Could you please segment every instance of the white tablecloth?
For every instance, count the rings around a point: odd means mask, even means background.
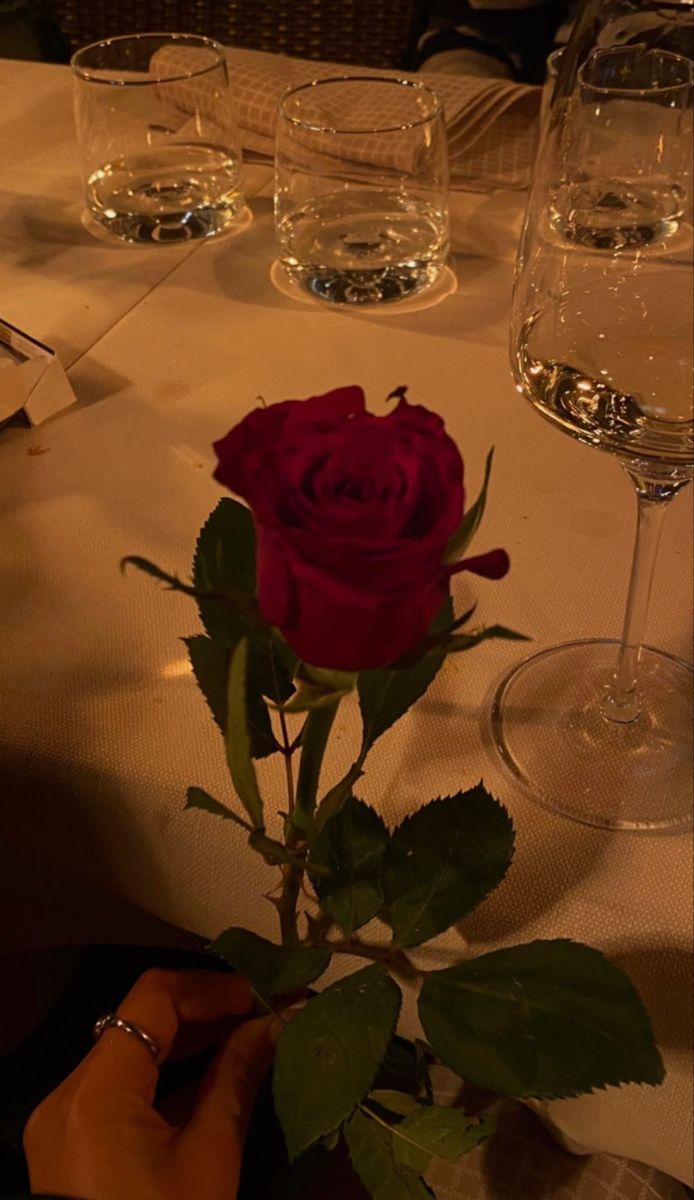
[[[518,197],[455,195],[453,202],[458,291],[434,307],[366,313],[334,311],[282,294],[271,281],[273,242],[269,172],[256,169],[247,176],[255,222],[239,237],[181,250],[131,250],[95,241],[83,230],[65,70],[11,62],[0,66],[0,314],[58,348],[80,404],[37,430],[6,429],[0,437],[0,943],[76,941],[93,936],[99,897],[108,892],[205,937],[238,922],[274,937],[273,909],[258,897],[274,880],[225,823],[181,809],[188,783],[228,795],[221,743],[186,665],[181,636],[197,630],[192,604],[118,568],[120,556],[134,552],[186,573],[196,532],[221,493],[211,478],[211,443],[263,397],[269,403],[359,381],[377,406],[395,385],[408,384],[411,397],[441,412],[465,457],[471,494],[477,490],[488,445],[497,445],[494,481],[480,547],[507,546],[513,570],[504,583],[460,582],[458,604],[475,595],[481,620],[496,620],[531,633],[535,648],[578,637],[619,634],[634,524],[634,501],[615,461],[559,435],[528,409],[510,381],[506,345],[513,253],[520,217]],[[517,644],[492,643],[448,663],[426,700],[375,747],[366,778],[366,795],[392,822],[428,798],[484,780],[511,810],[519,836],[515,864],[501,889],[439,949],[480,951],[538,937],[567,935],[599,945],[630,971],[652,1013],[669,1072],[664,1088],[615,1090],[552,1106],[553,1119],[577,1143],[646,1161],[686,1181],[692,1177],[691,1006],[692,838],[607,834],[554,817],[521,796],[482,745],[479,717],[494,679],[520,655]],[[686,491],[671,505],[654,592],[648,639],[674,653],[691,658],[691,497]],[[356,735],[355,711],[346,705],[325,781],[350,761]],[[277,768],[264,767],[268,787],[281,795]]]

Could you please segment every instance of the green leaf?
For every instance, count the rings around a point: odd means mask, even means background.
[[[372,744],[425,693],[445,660],[445,650],[435,650],[422,655],[416,653],[412,665],[360,672],[357,681],[363,729],[359,756],[342,779],[327,793],[320,805],[316,817],[316,828],[321,829],[329,819],[339,812],[357,781],[363,774],[363,766]],[[430,635],[438,634],[453,622],[453,608],[450,594],[445,600],[430,627]]]
[[[395,1158],[399,1163],[421,1173],[427,1170],[433,1157],[453,1163],[492,1135],[495,1128],[494,1118],[484,1117],[480,1120],[473,1119],[460,1109],[434,1106],[420,1108],[408,1116],[393,1129]]]
[[[322,877],[314,877],[314,884],[322,907],[342,929],[347,937],[374,917],[383,904],[383,891],[380,879],[380,869],[389,835],[382,820],[372,808],[351,796],[338,814],[329,821],[311,847],[309,873],[318,866],[329,872]]]
[[[288,702],[282,705],[285,712],[293,713],[310,712],[317,709],[334,708],[344,696],[354,689],[357,678],[357,673],[316,668],[304,663],[300,663],[295,674],[296,693]]]
[[[303,1008],[284,1031],[277,1050],[274,1075],[275,1107],[283,1129],[290,1158],[294,1159],[317,1140],[335,1130],[368,1093],[396,1024],[401,1004],[401,991],[382,966],[373,964],[333,984]]]
[[[205,698],[214,718],[223,734],[226,727],[227,707],[227,689],[230,654],[226,648],[203,635],[198,635],[183,639],[186,645],[196,681]]]
[[[499,625],[492,625],[468,634],[456,634],[447,639],[445,643],[446,653],[454,653],[468,650],[489,639],[502,639],[518,641],[526,641],[530,640],[527,636]]]
[[[655,1044],[649,1017],[629,979],[597,950],[564,939],[534,942],[495,952],[427,976],[420,995],[419,1010],[424,1030],[436,1055],[469,1082],[486,1089],[517,1096],[564,1097],[626,1082],[657,1084],[664,1078],[663,1064]]]
[[[507,812],[480,784],[467,792],[434,801],[407,818],[393,833],[385,855],[382,875],[388,916],[396,945],[412,948],[439,934],[470,911],[502,881],[512,859],[514,839],[513,827]]]
[[[493,446],[487,456],[483,484],[479,496],[464,516],[460,524],[451,537],[445,549],[443,559],[443,564],[452,564],[458,562],[462,557],[480,525],[485,508],[494,452]]]
[[[351,792],[354,785],[363,775],[362,760],[358,759],[350,768],[346,774],[334,787],[330,789],[321,802],[316,813],[315,824],[318,831],[322,830],[328,821],[340,812]]]
[[[296,861],[296,856],[281,842],[269,837],[261,830],[253,830],[249,838],[249,845],[265,859],[270,865],[289,863]]]
[[[267,704],[264,697],[269,697],[272,704],[281,704],[292,695],[294,688],[290,672],[280,657],[281,647],[276,641],[258,631],[251,634],[247,677],[247,706],[254,758],[262,758],[278,749],[278,743],[273,733]]]
[[[306,987],[321,976],[330,963],[331,953],[321,949],[299,946],[278,946],[245,929],[232,927],[220,934],[207,949],[221,957],[252,982],[259,992],[268,996],[286,995]]]
[[[249,509],[230,497],[224,497],[211,513],[199,534],[193,564],[193,579],[197,590],[225,594],[231,591],[238,591],[251,599],[256,596],[256,567],[255,534],[252,517]],[[198,603],[202,623],[211,637],[232,649],[241,637],[248,633],[247,625],[242,616],[220,601],[201,598]]]
[[[436,676],[445,659],[445,654],[440,650],[420,660],[412,667],[397,670],[386,668],[360,672],[358,682],[359,701],[363,726],[363,749],[368,750],[380,736],[405,714],[412,705],[423,696]]]
[[[375,1089],[369,1093],[369,1099],[388,1111],[401,1116],[407,1116],[419,1110],[420,1106],[418,1102],[412,1095],[390,1089]]]
[[[306,837],[313,833],[313,817],[324,755],[340,701],[339,696],[330,706],[314,709],[307,718],[302,734],[300,763],[296,791],[296,806],[291,819],[295,828]]]
[[[252,638],[249,669],[249,702],[266,736],[267,725],[259,710],[260,697],[266,695],[279,704],[287,700],[294,690],[291,679],[296,663],[294,654],[282,639],[273,635],[255,619],[256,571],[255,534],[250,510],[235,500],[227,497],[221,500],[201,530],[196,547],[193,565],[193,578],[198,591],[246,598],[240,612],[221,600],[202,596],[199,600],[200,616],[208,635],[217,643],[232,652],[243,636]]]
[[[140,556],[131,555],[123,558],[120,564],[121,570],[124,571],[126,566],[130,565],[166,584],[167,588],[197,598],[197,589],[186,584],[175,575],[164,571],[155,564]]]
[[[122,572],[131,565],[164,583],[170,589],[195,598],[201,611],[210,605],[218,615],[218,623],[229,645],[233,644],[244,634],[261,633],[268,634],[271,628],[263,618],[255,599],[237,588],[228,587],[223,594],[209,593],[196,583],[192,586],[183,582],[177,575],[164,571],[155,564],[140,556],[131,555],[122,559],[120,564]],[[282,644],[277,634],[278,645]],[[289,651],[285,642],[284,647]]]
[[[252,642],[249,648],[249,661],[247,675],[247,715],[253,758],[263,758],[277,751],[279,747],[273,732],[268,707],[262,695],[274,696],[277,686],[286,686],[284,672],[276,683],[271,673],[270,658],[271,651],[266,651]],[[183,639],[187,647],[196,680],[223,734],[227,723],[227,686],[231,652],[226,646],[203,635]],[[289,695],[292,689],[289,681]]]
[[[433,1194],[418,1174],[398,1162],[395,1156],[392,1132],[362,1112],[356,1111],[345,1128],[345,1136],[354,1169],[373,1200],[431,1200]]]
[[[448,627],[438,630],[442,633],[451,633],[457,630],[467,624],[474,614],[477,608],[476,602],[459,617],[452,621]]]
[[[243,638],[233,652],[229,671],[227,695],[227,726],[225,741],[228,765],[233,783],[242,804],[256,829],[263,828],[263,806],[251,753],[251,745],[247,712],[247,696],[246,687],[248,652],[248,640]]]
[[[188,787],[185,809],[197,809],[206,811],[214,815],[230,820],[249,832],[252,828],[249,824],[229,808],[219,802],[203,789],[196,787]]]

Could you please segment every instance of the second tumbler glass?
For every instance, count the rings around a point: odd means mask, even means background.
[[[420,83],[368,76],[325,79],[290,90],[281,101],[277,131],[275,214],[281,264],[292,280],[322,299],[345,304],[379,303],[402,299],[433,285],[444,267],[449,245],[447,141],[441,103],[432,91]]]

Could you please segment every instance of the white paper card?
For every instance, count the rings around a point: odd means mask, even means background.
[[[76,398],[63,367],[54,351],[0,318],[0,423],[23,411],[32,426],[37,425],[73,404]]]

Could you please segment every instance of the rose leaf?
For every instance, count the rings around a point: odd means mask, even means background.
[[[396,944],[403,947],[417,946],[440,933],[469,912],[502,881],[511,862],[514,842],[513,826],[507,811],[486,790],[481,783],[469,791],[433,801],[402,822],[390,838],[383,862],[383,880],[387,911]]]
[[[327,792],[320,804],[315,816],[315,825],[317,830],[322,830],[326,823],[339,813],[350,795],[354,785],[364,773],[363,768],[363,758],[355,761],[342,779]]]
[[[282,1126],[290,1158],[294,1159],[315,1142],[337,1129],[368,1093],[394,1031],[401,1004],[401,991],[382,966],[375,963],[335,983],[301,1009],[282,1034],[276,1055],[273,1086],[276,1111]],[[303,1079],[309,1086],[298,1086]]]
[[[373,1200],[431,1200],[433,1192],[418,1174],[398,1162],[395,1153],[392,1132],[358,1109],[345,1127],[345,1137],[354,1169]]]
[[[337,814],[350,794],[354,785],[363,774],[363,767],[372,744],[413,705],[426,692],[445,660],[445,650],[431,652],[427,637],[425,653],[420,653],[415,648],[413,664],[359,672],[358,689],[363,728],[362,743],[358,757],[341,780],[330,789],[323,799],[316,815],[316,826],[320,830],[329,819]],[[433,636],[450,627],[453,621],[453,607],[450,594],[445,600],[430,627],[429,636]]]
[[[445,659],[445,653],[436,650],[421,655],[415,647],[413,663],[406,665],[360,672],[358,679],[359,700],[363,726],[362,745],[358,762],[362,765],[370,748],[380,736],[408,711],[411,706],[422,697],[436,676]],[[429,646],[429,640],[452,625],[454,614],[452,600],[448,594],[431,624],[425,644]]]
[[[450,1162],[456,1161],[491,1136],[495,1128],[495,1123],[492,1117],[483,1117],[479,1120],[471,1118],[462,1110],[434,1105],[420,1108],[409,1115],[393,1129],[395,1158],[397,1162],[418,1172],[426,1171],[434,1157]]]
[[[525,641],[530,639],[525,635],[499,625],[492,625],[468,634],[455,634],[444,642],[446,653],[454,653],[464,651],[474,647],[483,641],[496,638],[510,640]]]
[[[224,591],[227,587],[240,590],[253,597],[256,591],[256,567],[255,534],[252,515],[248,507],[231,497],[223,497],[210,514],[200,532],[196,545],[193,575],[195,582],[210,591]]]
[[[230,655],[230,650],[225,646],[203,635],[184,639],[196,680],[220,729],[224,733],[227,723],[227,689]],[[263,758],[275,752],[279,747],[273,733],[269,712],[261,690],[265,684],[272,687],[272,679],[265,679],[265,664],[262,652],[252,643],[249,650],[249,662],[246,699],[248,720],[253,758]]]
[[[254,646],[269,655],[270,644],[274,651],[274,672],[282,682],[281,690],[266,684],[263,692],[280,702],[292,694],[291,676],[297,660],[283,639],[274,636],[271,643],[269,627],[264,623],[256,602],[256,545],[253,521],[250,511],[236,500],[225,496],[217,505],[200,532],[196,546],[192,571],[196,592],[212,593],[219,597],[201,595],[197,597],[201,620],[209,637],[232,650],[242,637],[249,636]],[[271,674],[267,664],[264,669],[265,677]]]
[[[289,994],[306,987],[320,977],[327,968],[331,958],[330,951],[309,947],[276,945],[245,929],[232,927],[220,934],[207,949],[218,955],[247,978],[261,994],[269,997]]]
[[[445,653],[437,651],[421,659],[408,669],[393,669],[382,668],[360,672],[358,679],[359,701],[363,725],[362,760],[375,741],[395,723],[426,691],[436,676],[445,659]]]
[[[655,1084],[662,1082],[664,1069],[646,1010],[627,976],[595,949],[562,939],[536,942],[496,951],[427,976],[420,995],[419,1014],[427,1037],[438,1058],[475,1086],[514,1096],[561,1098],[627,1082]]]
[[[479,527],[485,510],[494,452],[493,446],[489,452],[486,460],[483,484],[479,496],[463,517],[461,523],[451,536],[444,550],[443,563],[450,565],[460,560],[473,538]]]
[[[420,1106],[417,1100],[410,1094],[391,1089],[381,1089],[377,1088],[369,1093],[369,1099],[387,1111],[403,1117],[419,1111]]]
[[[303,865],[294,852],[283,843],[266,835],[263,830],[252,830],[249,839],[249,846],[262,856],[268,865],[281,865],[286,864]]]
[[[370,806],[351,796],[338,814],[329,820],[311,847],[309,869],[321,906],[336,922],[348,937],[375,916],[382,906],[384,897],[380,877],[381,864],[388,841],[388,832],[380,817]],[[321,875],[315,874],[315,867],[322,868]]]
[[[195,809],[202,810],[231,821],[235,823],[248,832],[252,832],[252,827],[232,810],[218,801],[203,789],[198,787],[188,787],[185,809]]]
[[[137,555],[130,555],[123,558],[120,563],[121,571],[125,571],[126,566],[132,566],[165,584],[169,590],[178,591],[184,594],[197,598],[197,589],[186,584],[176,575],[165,571],[149,560]]]
[[[227,761],[232,781],[241,802],[255,829],[263,829],[263,806],[252,756],[247,704],[248,639],[242,639],[233,652],[229,669],[227,692],[227,726],[225,734],[225,742]]]

